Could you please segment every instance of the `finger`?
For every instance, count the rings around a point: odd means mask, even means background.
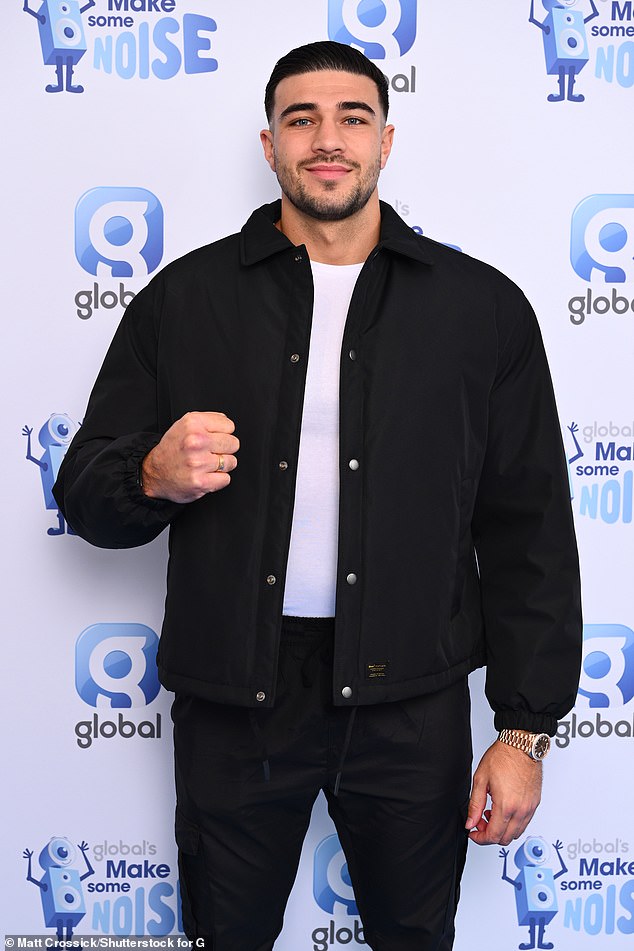
[[[205,494],[210,494],[225,488],[231,483],[231,475],[227,472],[213,472],[208,475],[205,487]]]
[[[503,845],[508,845],[513,841],[513,837],[500,836],[491,832],[487,826],[485,830],[473,830],[469,835],[469,840],[478,845],[485,846],[498,844]]]
[[[201,418],[201,422],[204,429],[211,433],[233,433],[235,430],[235,423],[223,413],[217,412],[203,412],[198,414]]]
[[[468,830],[476,828],[481,821],[486,806],[487,798],[487,784],[479,780],[477,772],[473,780],[472,789],[468,807],[468,816],[464,827]]]
[[[512,837],[508,838],[508,826],[510,821],[510,817],[505,817],[501,810],[497,810],[494,805],[493,810],[486,810],[483,817],[485,821],[479,823],[475,830],[470,834],[469,838],[480,845],[488,845],[493,844],[508,845],[513,839]]]
[[[482,816],[474,827],[474,831],[482,833],[487,829],[491,814],[490,810],[485,810]]]
[[[198,480],[196,487],[196,493],[192,500],[199,499],[206,495],[214,493],[229,486],[231,481],[232,476],[229,472],[221,471],[214,471],[203,474],[205,475]]]
[[[227,453],[234,454],[240,449],[240,443],[237,437],[233,435],[225,433],[213,433],[206,436],[206,444],[209,451],[216,453]]]
[[[510,811],[506,811],[500,806],[494,803],[491,810],[486,832],[486,840],[488,844],[498,843],[504,846],[510,844],[513,840],[513,835],[509,833],[514,827],[514,814]]]
[[[485,833],[487,826],[486,820],[483,817],[474,827],[469,830],[469,837],[474,839],[474,841],[478,841]]]
[[[238,450],[240,445],[239,440],[231,434],[213,433],[203,429],[187,433],[183,436],[180,447],[190,458],[195,459],[204,464],[206,463],[205,454],[210,453],[218,454],[223,453],[235,454]]]
[[[237,459],[233,454],[211,453],[210,456],[211,462],[211,466],[208,471],[213,474],[217,472],[224,473],[232,472],[237,467]]]
[[[499,806],[493,805],[492,810],[485,810],[484,815],[485,822],[479,822],[470,838],[479,844],[499,844],[505,846],[520,838],[525,831],[537,808],[537,803],[528,807],[515,807],[504,810]]]
[[[489,834],[494,842],[498,842],[502,845],[508,845],[522,836],[526,829],[535,812],[535,808],[526,809],[521,807],[509,812],[498,819],[496,824],[489,830]]]

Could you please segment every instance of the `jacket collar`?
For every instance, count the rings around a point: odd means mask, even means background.
[[[433,246],[428,240],[417,234],[410,228],[390,205],[381,201],[380,205],[381,211],[381,228],[378,248],[385,248],[429,265],[435,263],[432,250]]]
[[[279,220],[281,213],[281,200],[264,205],[254,211],[245,224],[240,234],[241,264],[248,266],[256,263],[293,246],[286,236],[275,227],[275,222]],[[379,242],[375,250],[385,249],[408,257],[426,264],[433,264],[432,245],[425,239],[414,233],[389,204],[380,201],[381,215],[381,225]]]

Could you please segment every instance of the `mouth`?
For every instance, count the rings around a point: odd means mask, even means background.
[[[317,179],[327,181],[340,180],[353,170],[348,166],[328,163],[323,163],[318,165],[304,166],[305,170]]]

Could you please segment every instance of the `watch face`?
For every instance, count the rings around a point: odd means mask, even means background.
[[[534,759],[539,760],[544,759],[550,748],[550,739],[547,734],[541,734],[535,738],[532,749],[532,755]]]

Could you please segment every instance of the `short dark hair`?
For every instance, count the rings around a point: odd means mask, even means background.
[[[326,70],[334,70],[367,76],[376,84],[384,117],[387,118],[389,104],[388,93],[388,80],[378,67],[361,52],[349,46],[333,41],[320,41],[301,46],[289,52],[276,63],[266,87],[264,104],[267,118],[270,124],[273,114],[276,88],[281,81],[290,76]]]

